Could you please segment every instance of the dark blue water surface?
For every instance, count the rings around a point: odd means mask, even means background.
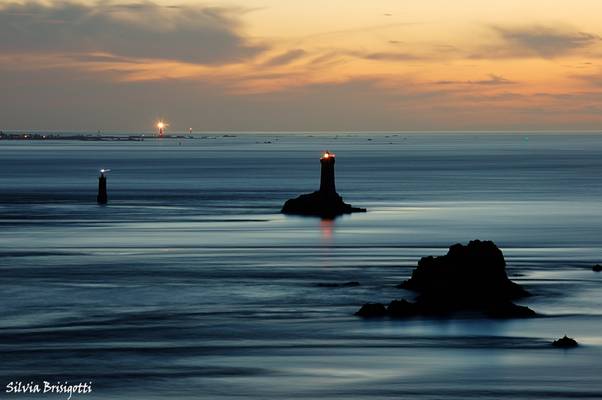
[[[61,395],[10,395],[3,392],[8,381],[51,380],[93,382],[94,392],[79,399],[241,399],[471,399],[602,398],[602,275],[592,272],[591,265],[602,262],[602,135],[587,134],[245,134],[136,142],[0,141],[0,398],[67,398]],[[477,238],[493,240],[505,251],[510,276],[535,294],[523,302],[543,316],[535,319],[501,321],[470,319],[388,321],[363,321],[352,315],[362,303],[412,296],[394,286],[408,277],[420,256],[443,254],[449,245]],[[318,188],[320,152],[326,148],[337,154],[337,188],[347,201],[370,211],[329,221],[280,215],[278,210],[286,199]],[[110,204],[104,207],[95,205],[97,172],[100,167],[111,168],[108,178]],[[583,345],[568,352],[550,347],[550,341],[567,333]],[[358,280],[359,287],[324,287],[323,283],[341,283]]]

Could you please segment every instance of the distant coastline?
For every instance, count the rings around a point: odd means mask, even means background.
[[[0,140],[22,140],[43,141],[53,140],[98,141],[143,141],[147,139],[195,139],[195,137],[190,135],[168,135],[158,136],[141,134],[135,135],[129,135],[125,136],[121,135],[82,134],[53,134],[31,133],[8,133],[0,132]]]

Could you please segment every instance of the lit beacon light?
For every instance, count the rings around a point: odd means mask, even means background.
[[[162,121],[159,121],[156,125],[156,126],[158,129],[159,136],[163,136],[165,127],[168,125]]]
[[[331,152],[327,151],[325,152],[324,152],[321,158],[321,159],[325,159],[334,158],[335,156],[335,154],[333,153],[329,153]]]

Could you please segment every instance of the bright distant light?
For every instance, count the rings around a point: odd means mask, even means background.
[[[163,129],[165,127],[165,123],[161,121],[157,123],[157,128],[159,129]]]
[[[104,174],[105,172],[109,172],[111,170],[109,169],[100,169],[100,172]]]

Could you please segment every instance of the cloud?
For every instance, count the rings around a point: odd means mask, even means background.
[[[101,81],[93,74],[85,71],[74,75],[71,70],[43,69],[32,73],[20,69],[0,72],[0,92],[12,94],[0,107],[0,119],[3,129],[131,130],[136,131],[152,129],[157,116],[164,116],[175,130],[184,130],[191,126],[206,131],[235,130],[313,131],[332,130],[462,130],[599,129],[602,119],[598,105],[602,103],[602,91],[539,93],[489,93],[467,90],[452,90],[418,82],[409,77],[383,76],[379,78],[354,78],[338,82],[306,83],[267,92],[232,93],[228,84],[219,79],[183,80],[159,80],[140,82]],[[269,74],[253,78],[277,80],[279,75]]]
[[[251,43],[240,33],[241,29],[240,15],[247,10],[234,8],[211,7],[196,5],[164,6],[144,0],[136,3],[114,4],[100,1],[90,4],[71,2],[43,3],[33,1],[0,5],[0,52],[75,53],[98,52],[124,57],[175,60],[203,64],[217,64],[235,62],[253,57],[265,50],[265,46]]]
[[[370,60],[381,61],[406,61],[424,59],[421,57],[410,53],[400,52],[388,52],[378,52],[358,53],[360,52],[353,53],[354,56]]]
[[[290,63],[304,56],[307,53],[302,49],[295,49],[288,51],[273,57],[266,61],[263,65],[270,66],[276,66],[285,65]]]
[[[490,74],[488,79],[476,80],[459,81],[455,80],[444,80],[436,81],[435,84],[440,85],[480,85],[489,86],[510,85],[518,83],[498,75]]]
[[[565,27],[554,27],[537,25],[524,27],[510,27],[494,26],[490,27],[495,34],[500,43],[483,47],[480,51],[472,55],[473,58],[511,58],[538,57],[550,59],[567,55],[587,48],[600,42],[601,38],[597,35],[579,31]]]
[[[584,83],[589,86],[600,87],[602,87],[602,69],[600,72],[591,74],[583,74],[573,75],[570,77],[578,80]]]

